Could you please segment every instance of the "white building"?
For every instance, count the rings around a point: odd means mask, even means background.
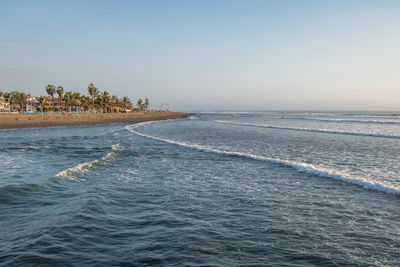
[[[10,112],[10,106],[8,102],[6,102],[4,97],[0,97],[0,112]]]
[[[38,102],[36,98],[36,97],[31,94],[29,94],[27,95],[26,104],[26,108],[25,112],[30,113],[35,113],[36,111],[35,104],[38,104]]]

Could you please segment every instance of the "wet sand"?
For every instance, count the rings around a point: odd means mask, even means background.
[[[147,112],[119,113],[99,114],[54,114],[0,114],[0,129],[32,128],[46,127],[65,126],[93,125],[98,124],[127,123],[135,123],[147,121],[159,120],[176,119],[188,117],[189,113],[165,111],[149,111]]]

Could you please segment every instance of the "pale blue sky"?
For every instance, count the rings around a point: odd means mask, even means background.
[[[351,109],[400,110],[400,1],[244,1],[165,1],[36,1],[0,0],[0,91],[21,90],[39,95],[44,93],[45,84],[63,85],[65,89],[86,93],[87,85],[92,81],[98,88],[121,96],[126,95],[133,99],[148,97],[154,103],[168,103],[175,109]]]

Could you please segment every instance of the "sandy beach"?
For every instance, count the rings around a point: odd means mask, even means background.
[[[76,114],[4,114],[0,114],[0,129],[32,128],[46,127],[65,126],[92,125],[99,124],[126,123],[135,123],[156,120],[161,120],[185,118],[190,115],[189,113],[165,111],[149,111],[147,112],[121,113],[95,114],[86,113]]]

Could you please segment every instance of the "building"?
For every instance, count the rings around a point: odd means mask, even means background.
[[[6,101],[4,97],[0,97],[0,112],[10,112],[10,104]]]
[[[123,112],[121,111],[125,109],[124,108],[117,104],[112,104],[114,105],[110,105],[108,108],[109,112],[112,113],[118,113]]]
[[[28,94],[26,100],[25,112],[30,113],[35,113],[36,111],[36,107],[38,103],[36,97],[31,94]]]

